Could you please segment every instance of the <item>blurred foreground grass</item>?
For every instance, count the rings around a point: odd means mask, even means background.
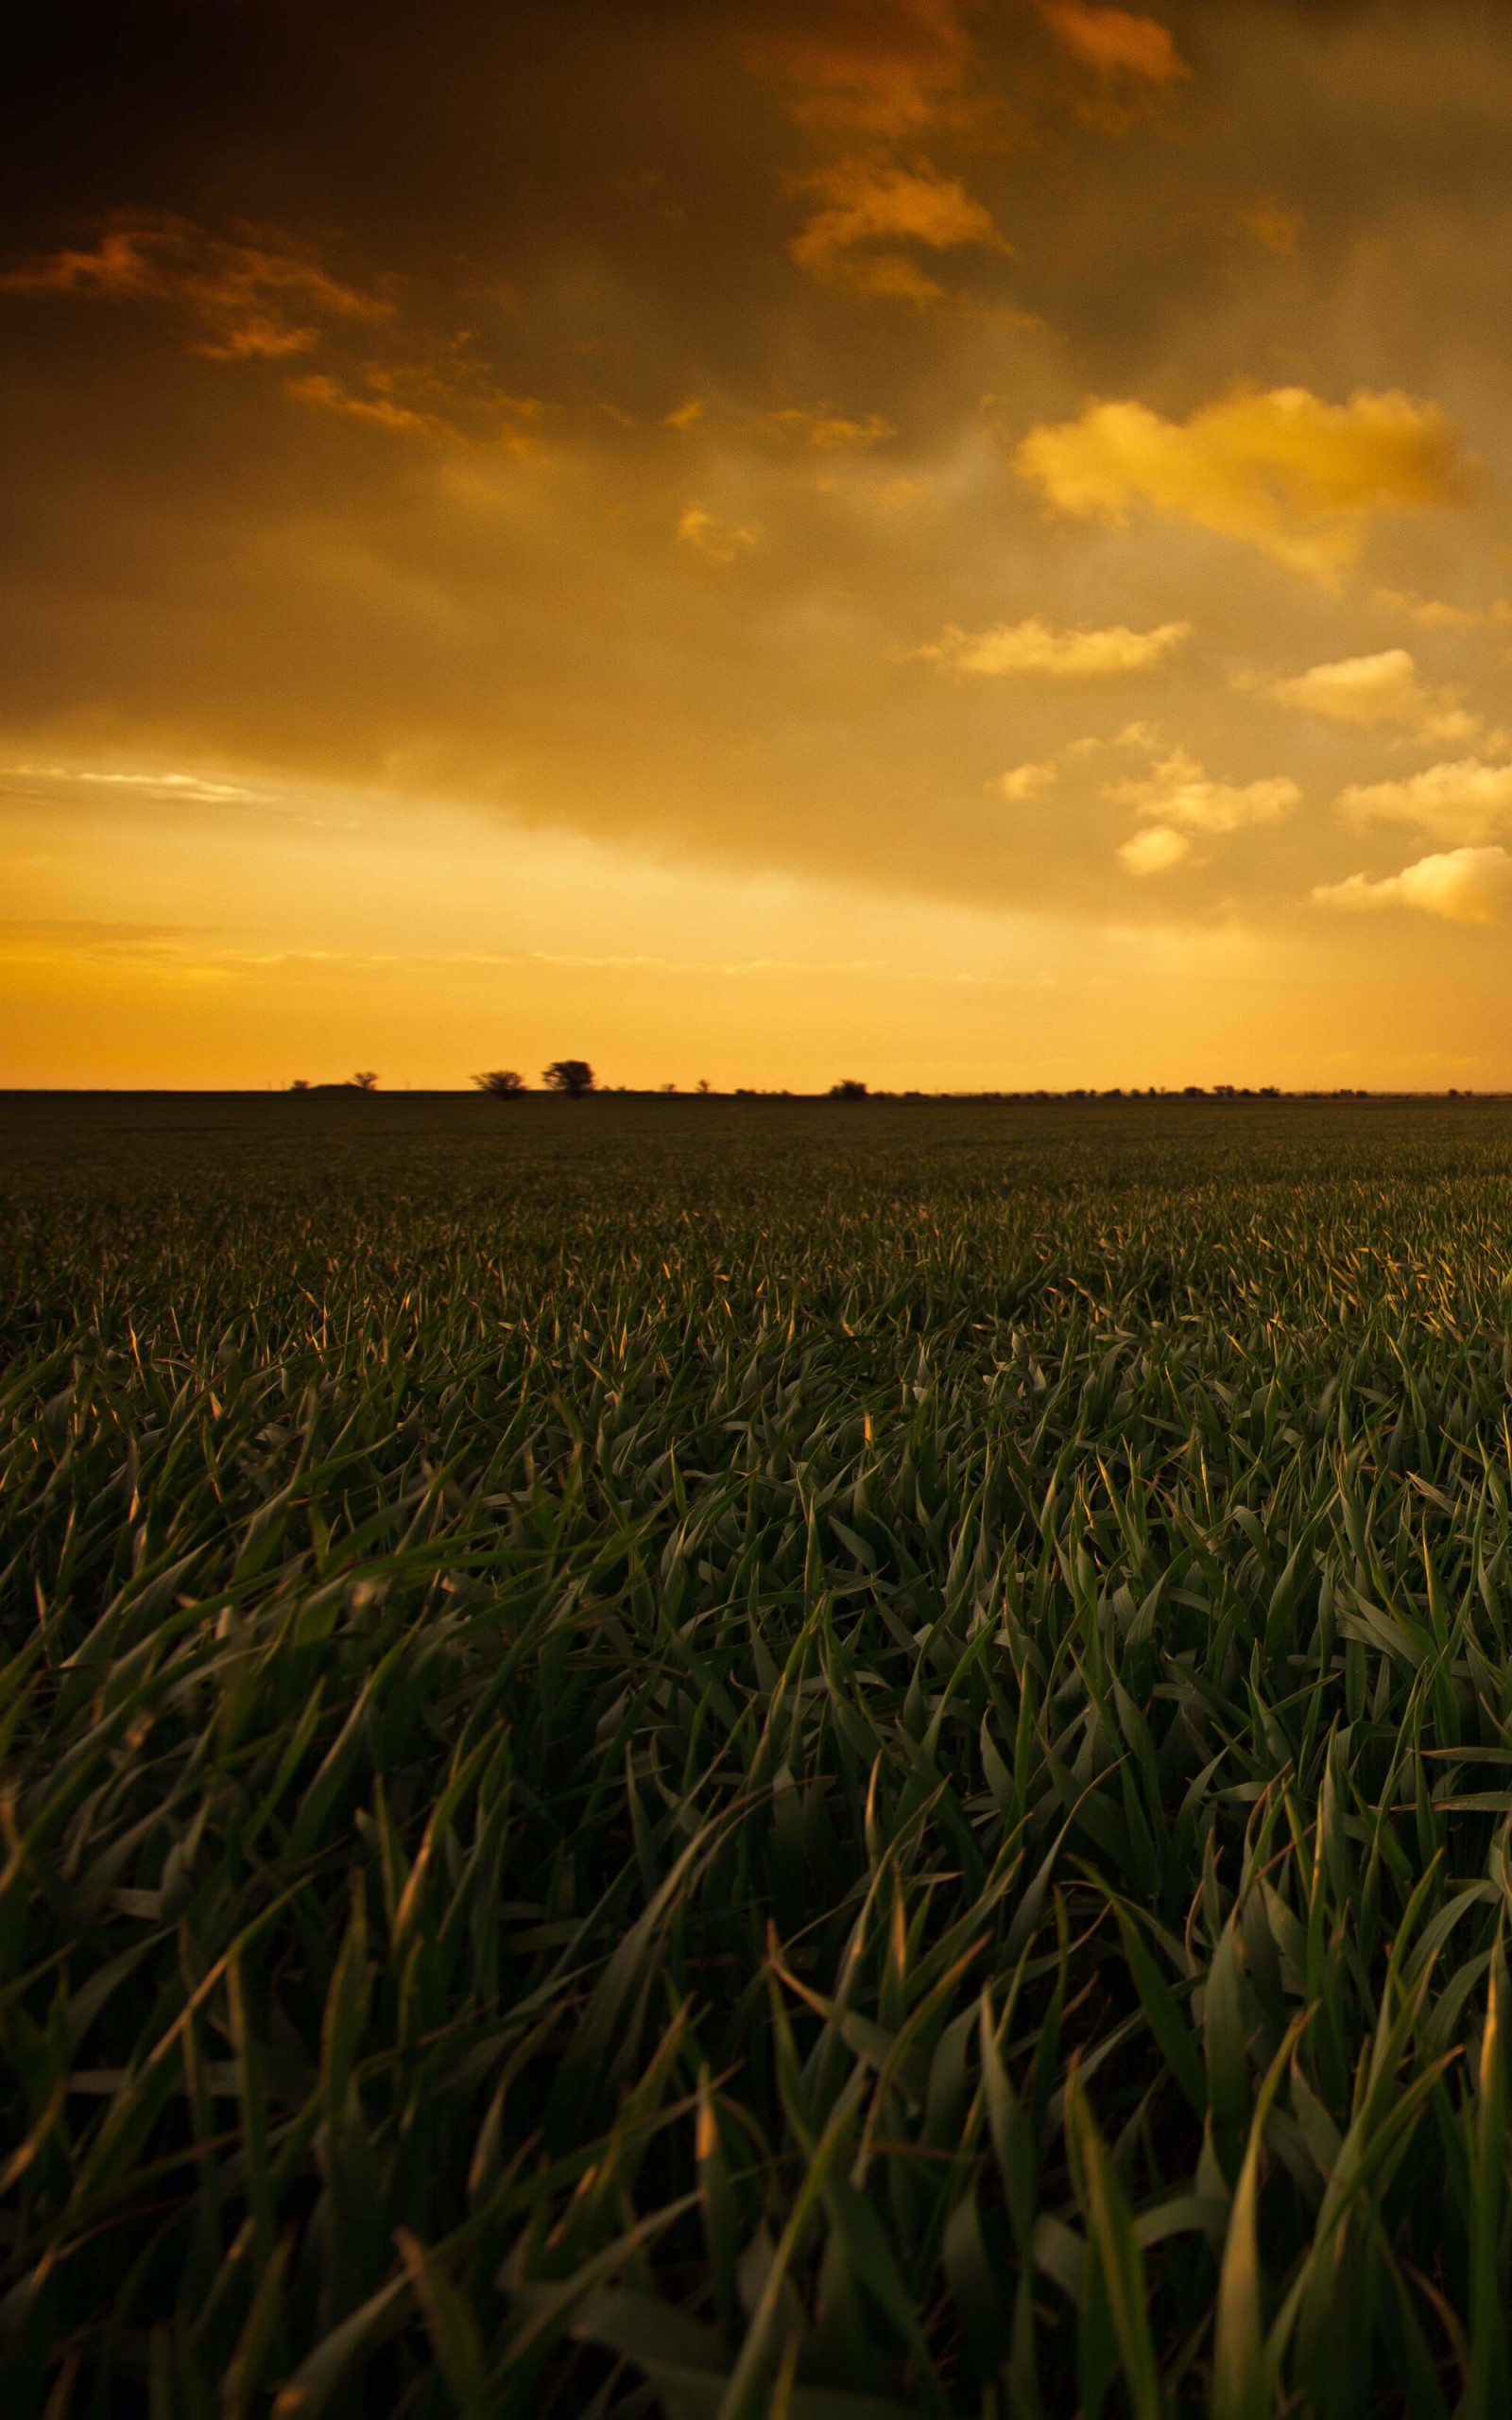
[[[1505,1937],[1512,1786],[1512,1111],[1480,1104],[1005,1108],[384,1099],[0,1101],[3,1873],[0,1876],[0,2368],[9,2410],[65,2414],[670,2414],[670,2420],[882,2420],[885,2414],[1504,2414],[1511,2407]]]

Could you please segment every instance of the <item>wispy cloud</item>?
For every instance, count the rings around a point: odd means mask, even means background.
[[[762,533],[758,526],[732,525],[721,522],[699,503],[689,503],[681,513],[677,529],[678,539],[713,562],[729,565],[760,544]]]
[[[448,378],[445,366],[416,363],[396,367],[366,363],[357,373],[360,384],[319,371],[285,381],[287,393],[300,404],[358,422],[388,435],[416,439],[442,446],[493,445],[521,455],[535,451],[534,426],[542,413],[539,401],[500,392],[483,376],[470,375],[471,364]]]
[[[1001,625],[972,635],[950,625],[939,639],[918,651],[945,669],[987,677],[1039,676],[1061,682],[1099,679],[1140,671],[1163,662],[1190,634],[1191,624],[1175,621],[1143,632],[1120,625],[1098,629],[1057,629],[1036,616],[1014,625]]]
[[[825,410],[806,410],[790,406],[766,415],[773,428],[816,451],[866,450],[897,435],[896,427],[878,413],[857,418]]]
[[[1379,587],[1373,592],[1376,602],[1403,614],[1420,627],[1432,630],[1507,629],[1512,626],[1512,605],[1503,598],[1496,598],[1486,608],[1460,607],[1439,599],[1425,598],[1414,591]]]
[[[62,249],[0,275],[0,291],[113,302],[162,301],[180,305],[190,322],[193,351],[217,360],[279,359],[312,349],[323,324],[332,320],[381,321],[391,316],[391,300],[333,276],[305,246],[277,229],[241,227],[229,235],[217,234],[176,215],[116,220],[89,247]]]
[[[77,769],[63,766],[23,763],[0,767],[0,781],[22,780],[129,790],[215,804],[252,801],[258,795],[245,786],[208,780],[199,775],[177,771]]]
[[[1287,260],[1295,256],[1305,221],[1299,211],[1268,199],[1243,208],[1238,212],[1239,224],[1263,248]]]
[[[925,163],[907,168],[866,157],[850,156],[798,181],[798,189],[812,194],[821,204],[788,248],[797,266],[822,283],[844,284],[863,292],[925,302],[937,299],[943,289],[904,253],[884,248],[903,240],[936,252],[971,245],[1005,249],[988,210],[970,196],[959,179],[943,175]]]
[[[1166,86],[1189,78],[1191,70],[1177,49],[1169,29],[1156,19],[1110,6],[1089,5],[1089,0],[1038,0],[1039,13],[1059,44],[1082,64],[1106,77],[1125,76]]]
[[[960,92],[971,54],[956,0],[869,0],[869,5],[826,12],[805,9],[806,26],[769,32],[755,47],[756,61],[775,73],[789,89],[791,112],[800,123],[893,139],[960,120]]]

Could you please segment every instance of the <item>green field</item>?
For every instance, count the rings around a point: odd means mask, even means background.
[[[1512,2410],[1506,1927],[1512,1897],[1512,1110],[1492,1105],[1100,1103],[1075,1108],[332,1098],[0,1102],[4,1269],[0,2361],[8,2414],[670,2414],[670,2420],[863,2420],[891,2414],[1503,2414]]]

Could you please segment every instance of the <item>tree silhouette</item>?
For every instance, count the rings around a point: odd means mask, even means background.
[[[830,1087],[830,1095],[832,1098],[852,1102],[866,1099],[868,1096],[868,1084],[860,1080],[841,1080]]]
[[[528,1089],[520,1072],[509,1069],[499,1069],[474,1075],[472,1080],[480,1091],[496,1099],[507,1100],[517,1098]]]
[[[370,1094],[376,1090],[379,1080],[378,1075],[374,1070],[355,1071],[347,1080],[346,1088]]]
[[[311,1089],[310,1080],[302,1079],[295,1079],[290,1085],[291,1092],[298,1094],[307,1094]]]
[[[574,1059],[564,1059],[552,1063],[543,1072],[542,1080],[548,1088],[571,1098],[580,1098],[596,1087],[594,1072],[589,1062]]]

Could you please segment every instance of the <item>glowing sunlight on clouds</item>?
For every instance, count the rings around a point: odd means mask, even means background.
[[[761,531],[753,527],[722,524],[700,504],[689,503],[683,510],[677,525],[677,538],[712,562],[724,565],[732,563],[761,542]]]
[[[1191,843],[1187,836],[1166,825],[1155,825],[1133,836],[1119,847],[1118,856],[1130,873],[1143,877],[1166,872],[1189,855]]]
[[[1481,717],[1464,711],[1457,689],[1423,685],[1411,652],[1400,648],[1317,666],[1297,676],[1274,681],[1267,685],[1267,694],[1280,703],[1346,726],[1399,725],[1415,734],[1445,740],[1470,737],[1481,728]]]
[[[1348,786],[1337,802],[1342,814],[1356,822],[1382,821],[1413,824],[1446,841],[1472,843],[1512,828],[1512,765],[1491,765],[1473,757],[1435,765],[1402,780]]]
[[[992,779],[986,786],[1011,802],[1023,803],[1041,795],[1057,783],[1059,768],[1053,762],[1028,762],[1010,769]]]
[[[1126,74],[1160,84],[1176,83],[1188,78],[1192,72],[1177,52],[1168,28],[1151,17],[1110,6],[1089,5],[1089,0],[1039,0],[1040,13],[1057,40],[1074,59],[1103,75]]]
[[[864,292],[924,302],[937,299],[943,289],[904,254],[870,249],[878,242],[905,240],[936,251],[971,245],[1002,248],[989,212],[968,195],[960,179],[940,174],[926,163],[908,168],[858,157],[843,159],[799,181],[823,205],[788,247],[795,264],[821,282],[847,284]]]
[[[1215,835],[1228,834],[1251,826],[1276,823],[1291,814],[1302,803],[1299,786],[1290,777],[1266,778],[1241,785],[1215,780],[1183,750],[1156,764],[1147,777],[1108,785],[1106,795],[1120,804],[1135,807],[1142,816],[1165,826]]]
[[[1499,846],[1461,847],[1447,853],[1425,856],[1395,875],[1375,881],[1359,873],[1337,884],[1315,886],[1311,895],[1316,904],[1349,910],[1371,910],[1403,907],[1466,925],[1488,925],[1500,922],[1512,900],[1512,857]]]
[[[409,21],[369,10],[354,46],[254,0],[209,9],[126,12],[106,54],[37,11],[0,172],[5,445],[0,450],[0,917],[27,1002],[0,986],[8,1069],[277,1080],[309,1018],[346,1062],[444,1078],[576,1046],[629,1074],[942,1083],[1455,1079],[1512,1083],[1512,978],[1498,868],[1512,847],[1511,9],[1376,0],[732,0],[494,10],[441,0]],[[711,969],[804,963],[781,1019]],[[1137,1034],[1108,1010],[1112,961],[1160,986]],[[923,925],[936,935],[927,980],[962,1004],[912,1026]],[[215,1035],[167,1004],[187,984],[219,1003]]]
[[[1356,391],[1346,405],[1332,405],[1300,387],[1262,392],[1238,389],[1176,424],[1138,401],[1090,402],[1075,421],[1035,426],[1022,441],[1014,458],[1018,471],[1067,514],[1124,527],[1138,503],[1253,546],[1293,570],[1332,587],[1357,557],[1373,514],[1437,508],[1465,502],[1469,485],[1456,429],[1438,406],[1397,392]]]
[[[1002,625],[971,635],[951,625],[938,641],[921,648],[919,654],[947,669],[993,678],[1016,675],[1041,676],[1056,681],[1097,680],[1139,671],[1162,663],[1191,633],[1189,622],[1171,622],[1142,633],[1121,624],[1103,629],[1054,629],[1037,615],[1015,625]]]

